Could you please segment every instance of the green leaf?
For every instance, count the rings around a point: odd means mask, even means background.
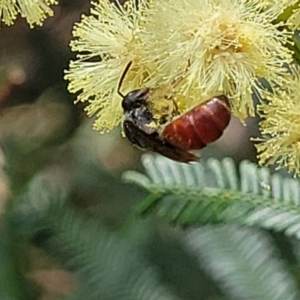
[[[67,202],[67,193],[60,187],[56,189],[50,186],[40,178],[35,178],[22,198],[22,202],[11,218],[11,223],[17,230],[22,239],[29,240],[42,247],[53,257],[57,259],[66,269],[77,275],[81,286],[70,299],[92,299],[112,300],[116,299],[123,300],[150,300],[154,299],[171,300],[179,299],[161,283],[155,271],[142,256],[138,246],[140,242],[135,242],[119,233],[108,230],[95,220],[78,214]]]
[[[27,256],[20,244],[18,239],[16,235],[16,230],[8,220],[8,217],[5,215],[1,224],[0,233],[1,242],[0,243],[0,300],[32,300],[37,299],[37,292],[35,288],[31,282],[27,281],[25,274],[25,270],[24,266],[26,266]]]
[[[77,275],[79,287],[68,299],[72,300],[87,299],[154,300],[205,299],[244,299],[267,300],[286,299],[291,300],[300,298],[292,276],[287,270],[289,266],[286,262],[281,261],[268,234],[257,229],[242,229],[232,225],[205,226],[196,230],[176,231],[164,226],[160,228],[160,239],[152,239],[152,231],[144,230],[141,222],[131,224],[131,229],[127,226],[120,231],[114,231],[104,228],[96,219],[80,214],[67,201],[68,194],[64,186],[50,186],[43,179],[35,178],[10,217],[10,225],[22,238],[33,242],[59,261],[63,267]],[[293,196],[295,189],[299,189],[298,182],[271,175],[267,169],[258,169],[256,165],[247,162],[241,163],[239,173],[231,159],[220,161],[213,159],[201,164],[181,165],[159,157],[145,156],[143,161],[149,164],[148,176],[130,172],[127,178],[135,178],[146,190],[151,192],[144,209],[151,207],[164,217],[175,222],[185,220],[185,225],[194,218],[193,224],[219,222],[234,222],[245,224],[244,217],[256,211],[253,205],[261,204],[259,198],[276,203],[280,210],[283,203],[288,208],[292,205],[296,206],[299,199]],[[199,294],[184,292],[188,288],[196,292],[202,284],[210,284],[211,288],[201,288]],[[221,291],[209,293],[210,297],[204,292],[217,290],[216,283],[227,295],[223,295]],[[186,273],[191,285],[186,284],[182,278]],[[177,277],[177,289],[173,286],[172,276]],[[180,259],[183,271],[173,262]],[[282,200],[282,196],[290,196],[293,201]],[[169,239],[178,242],[172,244],[165,241]],[[244,209],[240,208],[240,203],[246,203]],[[174,245],[182,250],[174,252]],[[160,254],[154,251],[160,247]]]
[[[296,31],[293,36],[293,43],[290,47],[293,52],[294,52],[293,54],[294,58],[299,65],[300,63],[300,38],[299,31]]]
[[[291,275],[288,271],[284,262],[280,260],[269,236],[255,229],[238,228],[232,226],[226,225],[219,227],[205,226],[205,227],[191,231],[184,238],[194,254],[198,259],[200,265],[205,268],[210,275],[218,282],[226,293],[233,299],[245,300],[252,299],[258,300],[275,299],[280,299],[291,300],[300,298],[299,292]]]
[[[136,207],[135,213],[139,215],[148,213],[150,209],[155,211],[156,215],[172,223],[187,226],[216,223],[232,223],[250,226],[258,226],[279,231],[285,231],[286,235],[300,238],[300,188],[299,181],[289,178],[282,178],[279,174],[271,175],[267,168],[258,168],[255,164],[245,161],[240,164],[239,176],[234,163],[229,157],[221,161],[210,159],[206,162],[186,164],[181,164],[159,156],[145,155],[142,160],[146,175],[131,171],[125,172],[123,177],[125,181],[139,185],[149,192],[150,197]]]
[[[14,262],[14,256],[12,252],[13,238],[9,236],[9,232],[6,225],[2,227],[0,233],[1,238],[0,255],[0,262],[1,266],[0,271],[0,298],[4,300],[20,300],[24,295],[24,299],[26,299],[26,292],[22,293],[20,281],[20,275],[18,270]]]

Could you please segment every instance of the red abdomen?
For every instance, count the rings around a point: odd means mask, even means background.
[[[203,148],[208,144],[218,139],[223,133],[223,132],[229,123],[231,115],[230,106],[228,98],[224,95],[220,95],[212,98],[205,102],[195,107],[178,118],[174,120],[165,126],[162,132],[162,137],[171,144],[179,148],[189,151]]]

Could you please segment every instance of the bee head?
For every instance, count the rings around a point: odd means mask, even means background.
[[[122,103],[122,107],[124,111],[125,112],[129,112],[134,109],[139,108],[146,105],[146,101],[148,96],[149,90],[149,88],[143,88],[145,89],[140,89],[129,92],[128,94],[123,97]]]

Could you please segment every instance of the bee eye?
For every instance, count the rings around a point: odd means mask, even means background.
[[[133,109],[139,108],[146,105],[146,101],[149,90],[149,89],[146,88],[144,89],[135,90],[129,93],[123,98],[122,105],[124,112],[129,112]]]
[[[143,103],[138,99],[136,97],[135,92],[130,92],[130,93],[126,95],[123,99],[122,103],[122,107],[125,112],[130,112],[132,110],[142,106]]]

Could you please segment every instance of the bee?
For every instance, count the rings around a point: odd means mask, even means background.
[[[229,99],[224,95],[220,95],[212,98],[181,115],[176,116],[178,110],[174,101],[171,101],[173,104],[171,111],[167,107],[166,112],[157,117],[151,111],[148,99],[153,89],[145,88],[134,90],[125,95],[121,91],[121,87],[125,77],[132,63],[131,61],[126,67],[119,81],[117,92],[122,98],[122,106],[124,114],[123,127],[124,134],[131,143],[144,150],[156,152],[173,160],[186,163],[199,160],[199,157],[189,152],[191,150],[198,150],[203,148],[208,144],[218,139],[222,134],[229,123],[231,115]],[[173,99],[165,98],[169,101]]]
[[[165,125],[161,134],[162,139],[169,142],[174,146],[186,151],[201,149],[220,138],[230,121],[231,113],[229,99],[224,95],[218,95],[196,106],[182,115]]]

